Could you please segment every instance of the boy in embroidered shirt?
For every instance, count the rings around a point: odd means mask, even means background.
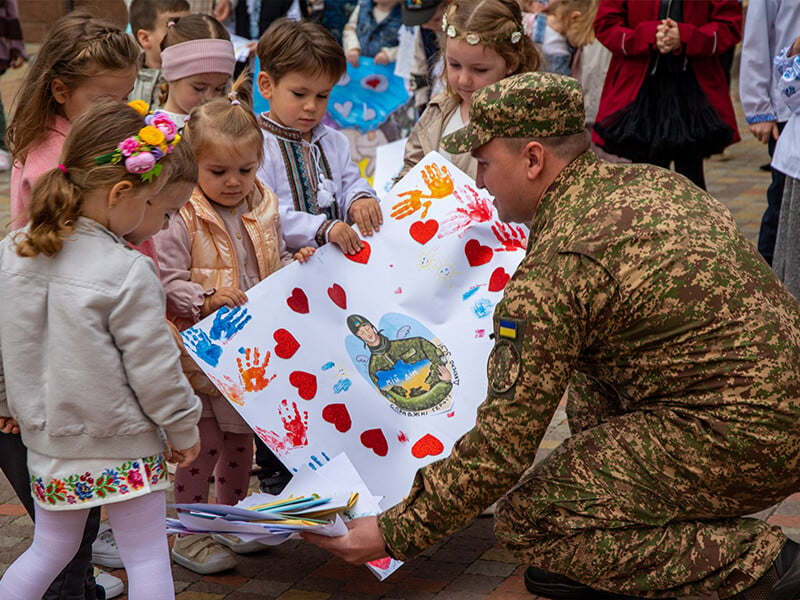
[[[257,49],[262,71],[258,75],[259,92],[270,102],[270,111],[260,114],[260,122],[264,133],[265,159],[258,176],[279,198],[284,237],[290,250],[296,251],[305,246],[317,247],[329,242],[336,243],[345,254],[357,254],[364,246],[357,232],[348,223],[356,224],[362,236],[370,236],[382,225],[382,215],[376,193],[360,175],[359,167],[351,160],[349,142],[343,134],[320,123],[327,108],[330,91],[347,69],[343,50],[328,31],[321,26],[310,22],[279,19],[260,38]]]
[[[142,99],[154,110],[160,107],[161,85],[166,83],[161,73],[161,43],[166,33],[169,21],[190,14],[190,6],[187,0],[133,0],[130,5],[129,14],[131,28],[133,36],[142,49],[141,61],[133,90],[129,95],[129,100]]]

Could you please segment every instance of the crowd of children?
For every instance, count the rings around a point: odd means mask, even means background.
[[[217,502],[234,504],[247,494],[254,453],[254,432],[188,356],[179,332],[218,310],[232,310],[247,302],[247,290],[291,261],[305,262],[317,248],[331,242],[346,254],[356,254],[384,222],[378,195],[351,158],[349,138],[323,122],[332,88],[363,55],[381,65],[405,58],[418,92],[434,86],[441,72],[441,91],[416,102],[423,111],[406,144],[401,177],[431,151],[438,151],[473,178],[478,166],[471,154],[449,154],[439,145],[442,137],[468,125],[473,93],[518,72],[545,70],[578,76],[580,49],[592,43],[597,0],[361,0],[332,32],[307,18],[306,3],[284,2],[279,9],[257,2],[219,3],[217,16],[238,16],[234,31],[257,40],[257,92],[246,72],[234,80],[236,57],[229,29],[212,15],[192,13],[188,0],[131,0],[129,10],[131,33],[85,12],[74,12],[58,20],[28,71],[6,136],[13,161],[10,232],[0,244],[0,352],[0,465],[35,520],[34,542],[0,579],[0,599],[60,597],[60,590],[86,590],[85,598],[105,597],[94,589],[90,560],[103,506],[114,530],[103,533],[117,549],[128,574],[128,594],[132,599],[174,598],[164,528],[167,461],[175,462],[174,491],[176,502],[207,502],[212,481]],[[175,537],[171,557],[197,573],[213,573],[236,566],[235,553],[254,549],[235,536],[183,535]],[[256,462],[284,485],[289,475],[256,437]],[[269,100],[269,111],[256,115],[251,106],[254,92]],[[42,383],[58,377],[58,387]]]

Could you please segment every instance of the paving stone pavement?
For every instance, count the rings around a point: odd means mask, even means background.
[[[525,591],[522,578],[524,568],[498,545],[493,534],[491,517],[477,518],[472,524],[408,563],[384,582],[379,582],[365,567],[353,567],[302,541],[293,540],[260,553],[240,557],[237,568],[227,573],[211,576],[201,576],[173,564],[177,600],[362,600],[392,599],[415,600],[528,600],[534,597]],[[735,97],[743,141],[730,148],[728,161],[708,160],[706,170],[709,191],[729,208],[748,239],[756,240],[770,176],[757,168],[768,160],[765,147],[754,140],[741,119],[741,110]],[[4,477],[0,475],[0,575],[29,544],[34,528]],[[777,506],[757,515],[780,527],[791,537],[800,541],[800,494],[796,494]],[[569,435],[562,406],[554,418],[537,459],[544,457]],[[25,70],[8,72],[0,80],[0,90],[5,106],[9,106]],[[0,225],[8,222],[9,174],[0,172]],[[125,580],[124,569],[112,573]],[[732,87],[735,96],[738,85],[735,79]]]

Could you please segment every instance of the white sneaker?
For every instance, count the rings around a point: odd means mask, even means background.
[[[94,576],[96,584],[102,587],[105,592],[106,599],[110,599],[120,596],[124,590],[124,585],[121,579],[114,576],[94,566]]]
[[[92,546],[92,563],[111,568],[123,568],[123,563],[120,557],[110,526],[105,523],[101,523],[97,537]]]
[[[221,534],[213,534],[211,539],[227,547],[237,554],[246,554],[264,550],[269,547],[256,540],[245,541],[237,535],[228,533]]]
[[[191,534],[182,537],[178,535],[174,541],[171,554],[174,561],[180,565],[196,573],[207,575],[235,568],[237,564],[236,556],[227,548],[214,541],[210,535],[198,534]]]

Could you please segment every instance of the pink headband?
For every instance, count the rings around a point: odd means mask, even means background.
[[[235,59],[233,45],[229,40],[215,39],[203,39],[184,42],[166,48],[161,52],[162,62],[162,72],[166,82],[173,82],[194,75],[205,73],[220,73],[232,75],[234,71]]]

